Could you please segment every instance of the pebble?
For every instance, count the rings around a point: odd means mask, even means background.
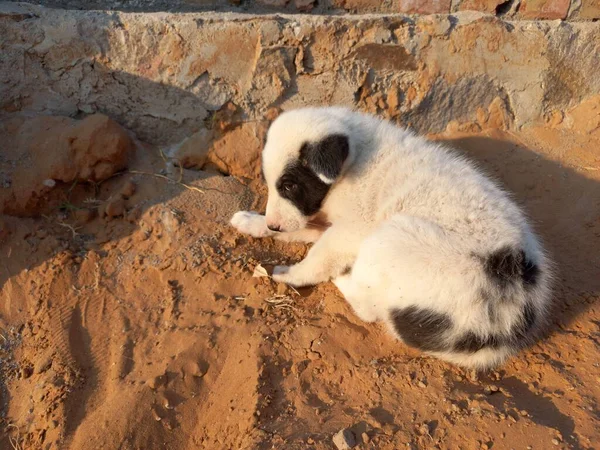
[[[118,217],[123,215],[125,211],[125,202],[121,199],[117,199],[112,201],[105,205],[104,211],[104,215],[110,218]]]
[[[427,386],[427,384],[420,380],[419,382],[418,380],[418,384],[417,382],[418,387],[422,388],[426,388]]]
[[[351,430],[347,429],[342,429],[333,436],[333,442],[338,450],[345,450],[353,448],[356,446],[356,440],[354,434]]]
[[[369,443],[370,439],[369,435],[365,432],[363,432],[361,436],[363,443]]]
[[[552,441],[551,441],[553,445],[558,445],[561,443],[556,439],[552,439]]]
[[[485,395],[491,395],[498,392],[499,390],[498,386],[494,385],[489,385],[484,388]]]
[[[136,191],[136,185],[133,181],[129,180],[128,180],[121,189],[120,194],[122,196],[125,198],[128,198],[132,196]]]
[[[423,423],[419,428],[418,430],[419,434],[424,435],[429,435],[430,433],[430,428],[428,424],[427,423]]]

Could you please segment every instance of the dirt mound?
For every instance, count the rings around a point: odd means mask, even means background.
[[[255,182],[206,172],[171,169],[156,148],[142,146],[132,156],[127,172],[94,186],[78,186],[68,199],[74,208],[50,212],[40,219],[4,217],[4,234],[0,230],[0,364],[0,448],[144,449],[331,449],[354,442],[360,449],[439,448],[594,448],[600,437],[598,429],[600,312],[597,302],[600,285],[597,272],[600,243],[600,173],[596,142],[587,137],[546,130],[530,130],[518,136],[497,133],[437,136],[456,145],[507,186],[530,213],[560,269],[556,318],[549,337],[493,372],[476,376],[406,348],[391,338],[382,325],[361,323],[330,283],[298,292],[266,278],[252,278],[255,266],[299,261],[308,247],[238,236],[226,223],[235,210],[257,208],[264,202],[264,188]],[[87,170],[69,160],[63,169],[40,172],[37,179],[65,174],[64,179],[106,177],[102,159],[87,159]],[[80,210],[103,210],[120,201],[120,214],[96,214],[80,222]],[[76,128],[84,123],[54,118],[36,122]],[[71,151],[61,138],[70,132],[60,129],[48,134]],[[127,145],[119,130],[109,142]],[[38,140],[35,144],[48,151],[48,141]],[[112,160],[124,164],[126,152]]]
[[[16,216],[34,216],[46,211],[61,200],[66,189],[72,188],[75,183],[84,183],[97,182],[104,180],[125,167],[129,156],[134,147],[133,141],[124,129],[104,115],[96,114],[79,121],[65,117],[45,116],[30,118],[13,118],[0,123],[0,137],[4,150],[0,156],[0,212]]]

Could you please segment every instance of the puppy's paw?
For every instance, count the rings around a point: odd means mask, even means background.
[[[290,272],[291,266],[275,266],[273,270],[272,277],[276,282],[283,283],[296,287],[300,287],[299,286],[296,281]]]
[[[240,232],[255,237],[259,238],[272,236],[274,233],[267,228],[265,218],[263,215],[249,211],[239,211],[234,214],[230,222],[230,224]]]

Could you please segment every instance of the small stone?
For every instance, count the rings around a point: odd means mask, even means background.
[[[42,184],[47,187],[52,188],[56,186],[56,181],[52,179],[45,179]]]
[[[307,440],[307,444],[312,445],[316,442],[311,438],[309,437]]]
[[[38,374],[46,371],[51,367],[52,363],[52,359],[51,355],[50,355],[45,358],[39,360],[35,365],[34,369],[34,373]]]
[[[418,429],[419,434],[422,435],[429,435],[430,433],[430,428],[428,424],[427,423],[423,423]]]
[[[356,446],[356,440],[354,434],[351,430],[347,429],[342,429],[333,436],[333,442],[338,450],[345,450],[350,449]]]
[[[552,439],[552,441],[551,441],[553,445],[557,445],[556,446],[560,444],[561,443],[557,440],[559,439]]]
[[[105,206],[104,211],[104,215],[110,218],[114,218],[123,215],[125,211],[125,204],[123,199],[117,199],[110,202]]]
[[[491,395],[498,392],[499,390],[498,386],[494,385],[489,385],[484,388],[485,395]]]
[[[427,384],[420,380],[419,380],[417,384],[418,386],[418,387],[422,388],[426,388],[427,386]]]
[[[136,185],[132,180],[128,180],[121,189],[120,194],[122,197],[127,198],[131,197],[136,191]]]
[[[365,432],[363,432],[361,436],[363,443],[369,443],[370,439],[369,435]]]

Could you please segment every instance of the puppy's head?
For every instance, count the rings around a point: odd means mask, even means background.
[[[340,176],[348,162],[351,151],[351,145],[348,128],[343,117],[350,111],[332,108],[307,108],[287,112],[278,117],[270,127],[262,157],[263,172],[269,190],[266,214],[267,225],[271,230],[286,232],[295,231],[305,227],[308,221],[319,212],[327,194]]]

